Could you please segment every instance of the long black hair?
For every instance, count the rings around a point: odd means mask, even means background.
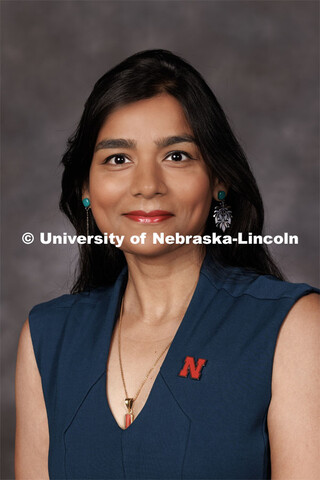
[[[231,207],[233,216],[231,226],[226,232],[233,237],[241,231],[245,240],[249,231],[254,235],[261,235],[263,231],[264,215],[263,205],[257,184],[249,166],[244,152],[232,131],[225,115],[214,94],[198,71],[185,60],[169,51],[160,49],[140,51],[129,57],[103,75],[96,83],[87,101],[77,129],[68,140],[67,149],[61,161],[64,167],[62,179],[62,191],[59,206],[73,224],[77,235],[86,234],[86,213],[82,203],[82,190],[89,177],[89,172],[98,133],[107,117],[115,108],[163,93],[170,94],[180,102],[193,133],[200,151],[212,177],[217,177],[229,187],[227,202]],[[75,293],[113,283],[126,262],[123,252],[113,245],[79,244],[80,255],[75,281],[70,293]],[[207,247],[217,264],[244,267],[260,274],[271,274],[283,280],[283,275],[273,260],[264,244],[250,245],[240,245],[236,242],[229,245],[208,245]],[[213,200],[204,234],[218,232],[213,216],[213,208],[218,203]],[[96,224],[90,210],[90,234],[102,235]]]

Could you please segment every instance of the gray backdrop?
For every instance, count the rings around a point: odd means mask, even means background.
[[[318,284],[318,130],[319,126],[318,29],[318,2],[310,1],[2,1],[2,280],[2,441],[3,453],[2,478],[13,478],[13,461],[15,418],[14,401],[14,378],[17,344],[21,327],[33,305],[67,292],[72,282],[72,274],[77,252],[74,247],[22,243],[21,237],[24,232],[73,233],[73,229],[58,210],[61,170],[59,163],[67,138],[78,122],[85,101],[98,77],[115,64],[136,51],[152,48],[166,48],[186,58],[204,75],[222,105],[239,140],[247,154],[263,196],[266,209],[266,231],[273,235],[287,232],[299,235],[300,244],[291,246],[276,246],[271,249],[290,280]]]

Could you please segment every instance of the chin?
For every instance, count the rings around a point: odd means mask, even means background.
[[[121,249],[125,255],[127,254],[141,257],[156,258],[173,252],[181,249],[182,245],[172,244],[173,245],[161,244],[154,244],[147,241],[145,245],[139,244],[135,245],[129,244],[131,245],[123,245]]]

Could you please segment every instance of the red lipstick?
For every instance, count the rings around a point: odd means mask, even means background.
[[[149,224],[158,223],[167,219],[173,216],[173,214],[167,211],[161,210],[156,210],[148,212],[142,211],[143,210],[138,210],[136,211],[132,211],[125,214],[125,216],[132,220],[140,223]]]

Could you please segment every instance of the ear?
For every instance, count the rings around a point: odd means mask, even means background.
[[[217,201],[219,201],[218,195],[219,191],[224,191],[226,196],[227,196],[228,192],[228,186],[224,183],[217,177],[216,176],[213,182],[212,193],[212,197]]]
[[[85,181],[82,188],[82,201],[85,198],[89,198],[90,200],[90,196],[88,183],[89,182]]]

